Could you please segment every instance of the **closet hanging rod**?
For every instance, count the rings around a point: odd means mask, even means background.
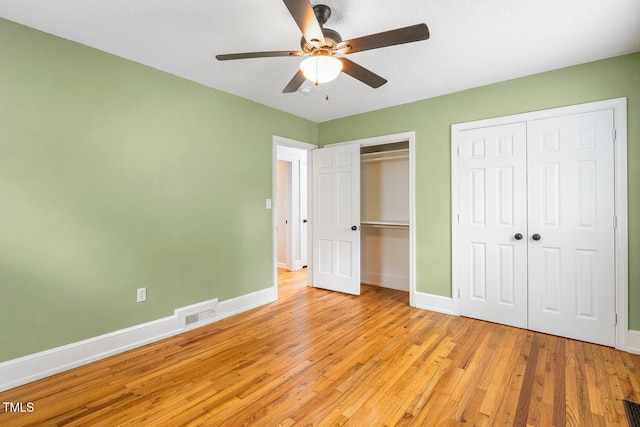
[[[400,155],[383,157],[369,158],[361,158],[361,162],[365,163],[368,162],[378,162],[390,160],[408,159],[410,155],[406,154],[408,155]]]
[[[409,222],[389,221],[361,221],[361,226],[367,227],[382,228],[409,228]]]

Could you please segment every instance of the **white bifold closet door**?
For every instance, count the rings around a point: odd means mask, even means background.
[[[527,232],[526,155],[526,123],[518,123],[507,125],[469,130],[463,132],[460,144],[460,253],[460,283],[461,315],[523,328],[527,328],[527,252],[526,237],[517,241],[518,233],[525,236]]]
[[[462,315],[611,346],[615,344],[614,203],[613,110],[594,112],[471,130],[461,132],[460,151],[460,306]]]
[[[534,284],[529,291],[529,327],[534,330],[611,346],[615,345],[614,201],[613,110],[602,111],[528,122],[527,127],[528,157],[529,235],[540,240],[529,240],[529,283]]]

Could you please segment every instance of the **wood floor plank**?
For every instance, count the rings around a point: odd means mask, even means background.
[[[503,396],[507,375],[513,370],[509,365],[514,361],[511,354],[515,346],[517,336],[515,329],[504,327],[504,333],[496,334],[501,343],[495,351],[494,367],[486,372],[481,386],[486,392],[485,397],[479,409],[480,412],[488,417],[492,417],[498,410],[503,400]]]
[[[514,426],[626,426],[622,399],[640,399],[640,357],[610,348],[461,317],[450,316],[408,307],[408,293],[366,285],[359,297],[306,287],[304,272],[279,271],[279,301],[189,332],[1,393],[1,402],[33,402],[36,411],[30,413],[7,412],[0,405],[0,426],[174,426],[201,425],[332,426],[336,425],[417,426]]]

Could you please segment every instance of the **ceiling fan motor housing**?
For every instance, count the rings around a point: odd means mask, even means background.
[[[300,45],[304,53],[311,55],[332,55],[335,53],[337,45],[342,42],[342,37],[338,32],[332,29],[323,27],[323,26],[331,16],[331,10],[327,5],[320,4],[313,6],[313,10],[320,26],[326,43],[309,44],[303,36]]]
[[[320,26],[322,26],[327,22],[331,15],[331,10],[329,6],[322,4],[318,4],[313,6],[313,10]]]
[[[304,37],[301,38],[300,46],[303,52],[307,54],[313,54],[314,51],[320,49],[327,50],[331,52],[335,51],[338,44],[342,42],[342,38],[338,32],[332,29],[326,28],[322,28],[322,32],[325,39],[325,43],[316,45],[308,43]]]

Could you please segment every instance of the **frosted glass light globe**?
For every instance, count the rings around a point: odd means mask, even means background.
[[[307,79],[315,83],[327,83],[337,78],[342,68],[342,62],[331,56],[313,56],[308,58],[307,58],[300,64],[300,68]]]

